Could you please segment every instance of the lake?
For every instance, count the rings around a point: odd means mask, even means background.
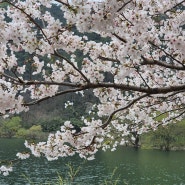
[[[43,158],[37,158],[31,157],[30,159],[16,163],[14,167],[14,171],[7,177],[0,175],[0,185],[28,185],[47,184],[47,182],[55,181],[59,174],[64,177],[66,177],[69,171],[66,164],[71,163],[76,168],[81,165],[81,169],[73,184],[76,185],[103,185],[105,181],[111,178],[113,171],[117,168],[115,176],[112,176],[114,180],[119,179],[117,185],[185,185],[185,151],[176,151],[166,152],[155,150],[135,150],[132,148],[120,148],[114,152],[98,152],[94,161],[85,161],[76,156],[69,158],[61,158],[60,160],[49,162]],[[14,159],[17,152],[24,151],[23,139],[0,139],[0,160],[9,159]]]

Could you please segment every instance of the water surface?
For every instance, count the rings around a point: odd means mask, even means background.
[[[131,148],[120,148],[114,152],[99,152],[96,156],[96,160],[85,162],[77,156],[66,158],[61,158],[60,160],[49,162],[43,158],[35,158],[33,157],[28,160],[16,163],[14,166],[14,171],[7,177],[0,176],[0,185],[19,185],[40,184],[45,184],[50,181],[55,181],[60,173],[64,178],[67,177],[68,169],[66,164],[70,163],[76,167],[81,166],[80,172],[74,182],[75,185],[99,185],[111,178],[112,173],[116,167],[117,170],[113,180],[119,179],[118,185],[122,185],[126,184],[133,185],[185,185],[185,151],[180,151],[164,152],[156,150],[135,150]],[[17,139],[0,139],[0,160],[7,159],[14,159],[17,152],[24,150],[23,140]]]

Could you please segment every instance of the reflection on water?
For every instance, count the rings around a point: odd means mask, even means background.
[[[135,150],[131,148],[121,148],[114,152],[99,152],[97,155],[95,160],[85,162],[77,156],[70,158],[63,158],[59,160],[50,162],[43,158],[36,158],[32,157],[31,159],[17,163],[14,168],[14,172],[11,173],[9,177],[4,177],[0,176],[0,185],[21,185],[30,184],[29,180],[35,184],[44,184],[49,181],[57,179],[58,173],[65,177],[68,171],[67,167],[65,164],[70,162],[77,167],[82,165],[82,167],[74,184],[77,185],[98,185],[103,183],[105,179],[109,179],[116,166],[118,168],[115,178],[119,177],[119,184],[122,185],[126,183],[130,185],[185,185],[185,162],[184,158],[185,156],[185,152],[181,151],[177,152],[164,152],[153,150]],[[0,139],[0,159],[15,158],[16,152],[24,150],[23,141],[16,139],[12,140],[6,139]]]

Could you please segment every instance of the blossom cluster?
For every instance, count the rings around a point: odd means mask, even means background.
[[[1,173],[5,176],[9,175],[9,173],[13,171],[13,170],[12,166],[6,166],[2,165],[0,168],[0,175]]]
[[[44,155],[48,160],[52,160],[77,154],[82,158],[93,159],[96,152],[101,148],[105,150],[110,149],[114,151],[118,145],[127,144],[129,140],[134,141],[136,135],[156,129],[161,125],[165,126],[170,123],[174,123],[184,118],[185,92],[185,24],[184,20],[185,14],[185,2],[181,0],[104,0],[100,1],[86,0],[62,0],[58,1],[42,0],[9,1],[5,0],[0,2],[6,4],[0,10],[0,115],[6,116],[24,111],[28,111],[30,106],[47,99],[69,93],[80,93],[85,96],[84,91],[91,89],[98,101],[94,103],[89,119],[83,118],[81,132],[76,132],[72,123],[68,121],[62,126],[60,131],[49,135],[48,141],[35,144],[26,142],[25,146],[30,149],[31,153],[37,157]],[[59,6],[58,14],[65,17],[66,22],[61,22],[60,17],[54,17],[49,11],[53,4]],[[100,36],[101,40],[96,42],[89,37],[90,32]],[[30,155],[17,153],[17,157],[24,159]],[[5,175],[10,171],[3,166],[1,170]],[[64,107],[73,106],[72,102],[67,102]],[[24,61],[19,58],[20,54],[24,56]],[[82,56],[77,56],[79,51]]]

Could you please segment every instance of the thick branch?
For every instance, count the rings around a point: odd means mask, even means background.
[[[128,85],[124,84],[108,83],[104,82],[96,83],[88,83],[84,85],[80,84],[68,83],[63,82],[59,83],[55,82],[48,82],[50,86],[51,85],[61,85],[59,84],[66,86],[77,87],[77,90],[75,91],[91,89],[102,88],[111,88],[118,89],[126,91],[130,91],[146,93],[151,95],[154,94],[164,94],[172,92],[176,92],[180,91],[185,90],[185,85],[181,85],[165,87],[153,88],[144,87]],[[36,84],[47,84],[47,82],[42,82],[36,81]],[[30,85],[34,84],[34,81],[30,81],[32,82],[27,82],[27,86],[28,84]]]
[[[181,90],[185,90],[185,85],[181,85],[165,87],[153,88],[142,87],[129,85],[122,84],[108,83],[92,83],[82,86],[84,91],[86,89],[104,88],[102,87],[107,88],[113,88],[122,90],[127,91],[132,91],[141,92],[149,94],[164,94],[172,92],[176,92]]]
[[[4,73],[0,73],[0,75],[5,77],[11,80],[13,84],[22,85],[28,85],[26,86],[33,85],[56,85],[60,86],[75,87],[79,87],[82,85],[75,83],[67,82],[63,82],[47,81],[25,81],[21,79],[17,76],[17,78],[15,78],[11,76]]]
[[[154,94],[164,94],[174,92],[174,93],[176,92],[183,91],[181,92],[185,91],[185,85],[178,85],[163,87],[153,88],[136,86],[124,84],[111,83],[101,82],[97,83],[93,83],[87,82],[87,84],[74,83],[68,82],[63,82],[45,81],[25,81],[17,79],[14,78],[5,74],[0,74],[16,82],[17,84],[21,85],[42,85],[40,84],[49,85],[58,85],[63,86],[76,87],[78,92],[79,91],[79,89],[82,90],[92,89],[101,88],[111,88],[118,89],[126,91],[130,91],[146,93],[151,95]]]

